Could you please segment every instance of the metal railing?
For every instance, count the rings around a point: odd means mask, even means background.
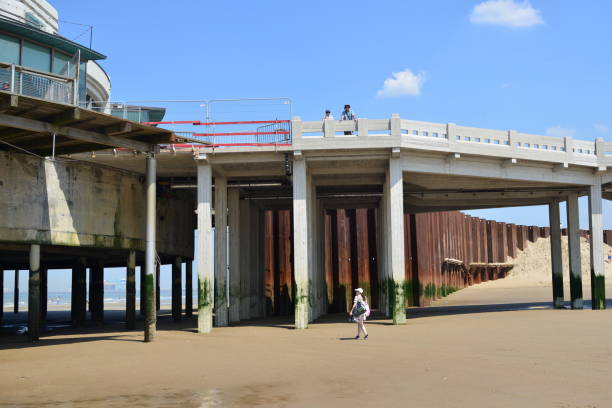
[[[70,104],[76,104],[75,98],[77,83],[74,79],[48,73],[44,73],[16,65],[0,63],[0,89],[17,94],[39,98],[61,103]]]

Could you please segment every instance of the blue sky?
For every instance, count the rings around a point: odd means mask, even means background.
[[[159,100],[289,96],[293,101],[293,113],[307,120],[319,120],[325,107],[337,115],[344,103],[350,103],[359,116],[373,118],[389,117],[394,112],[411,119],[499,129],[511,129],[534,134],[567,135],[590,141],[599,136],[612,141],[612,56],[610,52],[612,1],[533,0],[529,2],[508,0],[355,1],[348,2],[312,1],[174,1],[138,0],[101,2],[58,0],[52,2],[63,20],[94,25],[93,48],[109,56],[101,64],[112,78],[112,100]],[[547,225],[548,215],[545,206],[472,212],[493,219],[524,224]],[[606,201],[604,227],[612,229],[612,206]],[[583,229],[587,227],[585,200],[581,200]]]

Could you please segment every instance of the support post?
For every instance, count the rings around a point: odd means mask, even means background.
[[[561,238],[560,217],[559,203],[556,201],[549,204],[549,218],[550,232],[551,254],[552,281],[553,299],[553,307],[558,309],[564,307],[563,269],[562,260]]]
[[[235,322],[240,320],[241,290],[241,275],[240,262],[242,254],[240,244],[240,231],[242,227],[240,215],[240,200],[239,189],[234,188],[228,190],[227,200],[228,198],[229,238],[229,322]]]
[[[82,257],[78,259],[73,268],[73,284],[72,301],[73,307],[71,317],[73,325],[78,327],[84,324],[86,317],[87,300],[86,295],[86,276],[87,262],[85,258]]]
[[[146,295],[146,286],[145,288],[146,276],[145,269],[143,265],[140,265],[140,303],[139,310],[140,316],[144,316],[145,315]]]
[[[215,308],[216,326],[222,327],[228,325],[228,273],[227,250],[227,178],[216,175],[214,189],[215,193],[215,256],[215,284],[214,288],[215,298],[214,304]]]
[[[136,254],[134,250],[129,251],[127,260],[126,277],[126,329],[131,330],[135,329],[136,301],[136,283],[135,279],[136,261]]]
[[[160,287],[161,283],[161,264],[156,262],[155,269],[155,287],[156,311],[160,311],[161,309],[161,291]]]
[[[156,333],[156,299],[155,292],[156,248],[156,159],[153,153],[149,153],[146,160],[147,167],[146,170],[146,240],[145,263],[145,292],[146,296],[144,326],[144,341],[149,342],[153,341]]]
[[[17,314],[19,311],[19,269],[15,269],[14,272],[14,291],[13,304],[14,314]]]
[[[4,269],[0,269],[0,323],[1,325],[3,318],[4,306]]]
[[[596,176],[594,184],[590,186],[589,199],[589,215],[590,237],[590,253],[591,275],[591,288],[592,310],[606,309],[605,284],[603,242],[603,216],[602,197],[601,180],[600,176]]]
[[[294,278],[296,290],[295,295],[295,329],[304,329],[308,327],[309,311],[309,294],[310,290],[309,273],[309,264],[311,261],[308,256],[308,223],[309,193],[306,163],[304,159],[294,160],[293,175],[293,207],[294,231],[293,235],[294,239]]]
[[[198,333],[210,333],[212,329],[213,287],[213,248],[212,225],[212,170],[210,165],[206,160],[206,155],[200,155],[197,165],[197,231],[198,235],[197,246],[198,261],[197,265],[198,277]]]
[[[403,179],[403,175],[401,159],[398,157],[391,157],[389,163],[389,171],[387,172],[388,196],[388,200],[386,201],[388,222],[386,235],[389,239],[388,243],[390,251],[389,265],[390,269],[388,285],[388,296],[391,309],[391,313],[394,324],[406,324],[405,293],[404,295],[405,267],[404,230]]]
[[[570,281],[571,309],[583,309],[582,281],[581,268],[580,235],[578,197],[577,193],[570,193],[567,198],[567,212],[568,234],[569,264]]]
[[[176,257],[173,262],[172,267],[172,315],[173,321],[177,322],[181,320],[182,310],[182,257]]]
[[[40,277],[40,245],[36,244],[32,244],[30,247],[29,261],[30,265],[28,291],[28,337],[30,341],[39,340],[40,330]]]
[[[251,278],[253,269],[251,257],[251,247],[250,234],[251,228],[250,213],[251,211],[249,202],[246,200],[242,200],[239,205],[241,210],[239,211],[240,221],[239,241],[240,249],[240,309],[239,316],[240,320],[248,319],[251,317],[250,312],[250,294]]]
[[[185,315],[187,318],[191,318],[193,314],[193,259],[187,259],[185,265],[186,263],[185,286]]]
[[[41,323],[42,327],[44,327],[47,315],[48,299],[48,268],[44,266],[40,268],[41,283],[40,287],[41,295],[40,303],[41,311]]]
[[[93,293],[90,293],[90,305],[91,319],[92,321],[102,323],[104,311],[103,303],[104,297],[104,262],[101,260],[97,260],[91,269],[90,278],[91,280],[90,289]]]

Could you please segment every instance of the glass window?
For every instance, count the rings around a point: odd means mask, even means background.
[[[432,137],[438,138],[439,137],[438,133],[434,132],[433,134],[432,132]]]
[[[500,141],[496,139],[494,140],[494,144],[495,144],[499,145],[500,143]]]
[[[474,141],[480,143],[481,141],[481,139],[479,138],[474,138]]]
[[[56,51],[54,54],[52,72],[58,74],[62,74],[67,75],[67,66],[70,61],[72,57],[66,54]]]
[[[79,77],[79,82],[78,86],[79,90],[79,101],[85,101],[86,98],[87,70],[86,68],[87,64],[86,62],[81,62],[80,64]]]
[[[0,61],[11,64],[19,64],[20,56],[20,43],[19,39],[1,34],[0,35]]]
[[[50,72],[51,66],[51,49],[46,47],[41,46],[24,40],[23,45],[22,65],[28,67],[42,71]]]

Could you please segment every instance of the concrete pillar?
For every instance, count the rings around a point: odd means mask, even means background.
[[[579,217],[578,195],[575,193],[570,193],[567,198],[568,241],[569,257],[570,288],[571,302],[572,309],[583,309],[582,281],[581,268],[580,238]]]
[[[602,199],[601,178],[596,175],[594,184],[590,186],[589,197],[589,215],[590,237],[590,253],[591,275],[591,288],[592,310],[606,309],[605,285],[604,264],[603,239],[603,214]]]
[[[41,266],[40,271],[40,287],[41,295],[40,299],[41,315],[41,325],[44,327],[47,315],[48,301],[48,268],[44,266]]]
[[[250,286],[249,290],[250,302],[249,308],[251,317],[262,317],[263,305],[265,304],[260,296],[260,288],[259,286],[261,282],[260,278],[263,274],[261,267],[263,240],[261,228],[261,219],[262,215],[260,210],[255,205],[250,205],[250,261]]]
[[[136,262],[136,254],[134,250],[128,252],[126,275],[126,329],[131,330],[135,328],[136,308],[136,282],[135,278]]]
[[[308,224],[309,220],[308,213],[309,190],[308,185],[308,177],[306,163],[302,157],[293,161],[293,210],[294,230],[293,234],[294,242],[294,280],[296,289],[295,296],[295,325],[296,329],[304,329],[308,327],[309,313],[309,301],[310,289],[309,274],[310,262],[308,250],[308,243],[309,239],[308,232]]]
[[[173,321],[177,322],[181,320],[182,310],[182,257],[176,257],[172,265],[172,313]]]
[[[403,175],[401,159],[398,157],[391,157],[389,163],[389,171],[387,172],[388,196],[387,204],[388,221],[386,235],[389,239],[388,246],[390,250],[389,275],[388,287],[391,310],[394,324],[406,324],[405,294],[404,296],[405,267],[404,228],[403,183]]]
[[[155,289],[156,285],[155,281],[156,261],[156,159],[153,153],[149,153],[146,160],[146,237],[145,260],[145,289],[146,297],[144,323],[144,341],[149,342],[153,341],[156,333],[156,303]]]
[[[1,325],[3,318],[4,306],[4,269],[0,269],[0,323]]]
[[[139,314],[142,316],[146,315],[145,314],[146,300],[146,290],[145,286],[146,278],[145,269],[143,265],[140,265],[140,299]]]
[[[215,175],[215,186],[214,190],[215,204],[215,254],[214,258],[215,264],[215,284],[214,288],[215,298],[214,304],[215,308],[215,324],[220,327],[228,325],[228,299],[227,295],[228,289],[228,271],[227,248],[227,178]]]
[[[316,293],[316,262],[314,250],[315,233],[314,228],[315,215],[314,204],[316,193],[312,183],[311,176],[307,173],[307,225],[307,237],[308,269],[308,284],[309,288],[308,293],[308,302],[309,306],[308,323],[312,322],[316,317],[316,303],[315,299]]]
[[[90,277],[91,281],[90,288],[91,291],[90,296],[90,305],[91,319],[92,321],[102,323],[104,311],[103,303],[104,299],[104,262],[98,259],[90,269]]]
[[[549,218],[550,232],[551,254],[552,281],[553,299],[553,308],[564,308],[563,270],[562,259],[561,239],[560,216],[559,203],[555,201],[549,204]]]
[[[161,277],[161,266],[160,264],[156,262],[155,269],[155,287],[156,311],[160,311],[161,309],[161,291],[160,287]]]
[[[191,318],[193,314],[193,269],[193,259],[187,259],[185,265],[186,265],[185,282],[185,315],[187,318]]]
[[[86,280],[87,264],[85,258],[81,257],[75,263],[72,270],[72,289],[71,316],[72,324],[77,327],[83,325],[86,319],[87,300],[86,293],[87,292],[86,285]]]
[[[198,276],[198,333],[210,333],[212,328],[213,288],[213,247],[212,224],[212,170],[210,164],[206,161],[205,156],[201,155],[198,159],[197,164],[197,231],[198,237],[197,246],[198,262],[197,266]]]
[[[239,316],[240,320],[250,319],[250,295],[251,280],[253,268],[251,257],[251,241],[250,237],[251,225],[250,215],[251,211],[250,205],[248,200],[241,200],[239,205],[240,207],[239,213],[240,219],[239,243],[240,249],[240,307]]]
[[[388,270],[387,266],[389,260],[387,228],[387,202],[389,194],[388,189],[388,185],[386,182],[383,186],[383,195],[381,198],[377,214],[377,234],[379,238],[377,241],[377,247],[378,263],[377,268],[379,272],[378,276],[379,284],[379,292],[378,296],[379,302],[379,309],[383,312],[386,317],[390,316],[388,301]],[[423,279],[424,273],[420,273],[420,278]]]
[[[239,189],[233,188],[228,190],[228,208],[229,230],[229,322],[235,322],[240,320],[241,290],[241,276],[240,261],[241,257],[240,236],[240,230],[242,226],[240,222],[240,204]]]
[[[14,273],[14,297],[13,301],[14,307],[14,312],[16,315],[19,311],[19,270],[15,268]]]
[[[30,341],[38,340],[40,333],[40,281],[40,245],[32,244],[30,247],[29,261],[30,265],[28,291],[28,337]]]

